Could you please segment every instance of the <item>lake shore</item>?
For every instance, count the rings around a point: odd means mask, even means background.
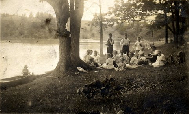
[[[35,75],[21,76],[16,76],[9,78],[1,79],[0,82],[0,88],[1,90],[5,90],[9,88],[14,87],[25,84],[30,83],[36,79],[42,77],[44,77],[50,74],[48,72],[47,74]]]

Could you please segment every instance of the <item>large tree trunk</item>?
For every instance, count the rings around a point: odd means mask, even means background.
[[[58,76],[60,76],[69,69],[70,63],[70,55],[71,39],[69,38],[69,34],[67,30],[66,29],[66,24],[70,15],[69,14],[69,7],[68,0],[47,0],[47,1],[54,9],[56,15],[57,23],[57,34],[59,38],[59,61],[54,71],[53,70],[53,75]]]
[[[168,24],[167,13],[168,12],[164,11],[165,21],[165,41],[166,45],[168,42]]]
[[[179,20],[179,2],[178,1],[174,1],[175,9],[176,25],[176,30],[175,41],[174,41],[177,45],[178,41],[180,32],[178,31],[180,31]]]
[[[187,18],[188,16],[189,14],[189,10],[188,5],[189,7],[189,2],[187,1],[181,1],[181,5],[182,3],[181,8],[181,21],[182,23],[180,33],[181,38],[180,39],[181,44],[182,43],[186,42],[184,40],[184,34],[187,30],[187,26],[188,28],[187,23]],[[188,14],[187,16],[187,14],[187,12]]]
[[[176,34],[175,30],[176,32],[175,27],[175,20],[174,11],[172,9],[171,13],[172,11],[172,32],[174,36],[174,43],[176,39]]]
[[[71,39],[67,36],[62,36],[64,37],[60,37],[59,40],[59,61],[57,65],[57,66],[54,71],[54,75],[60,76],[67,71],[68,71],[68,70],[70,66],[70,47]]]
[[[180,32],[181,36],[180,41],[182,43],[184,43],[184,34],[187,29],[186,20],[186,18],[184,17],[182,17],[182,27]]]
[[[79,40],[80,34],[81,20],[82,14],[81,14],[78,12],[79,8],[81,9],[81,5],[80,8],[77,3],[77,6],[78,9],[76,9],[76,5],[73,4],[76,4],[76,1],[79,1],[77,0],[70,0],[70,24],[71,40],[71,46],[72,44],[71,53],[71,57],[72,61],[74,61],[78,59],[79,59]]]
[[[71,67],[74,68],[79,67],[83,67],[85,69],[90,69],[89,65],[88,65],[81,60],[79,56],[79,40],[80,36],[81,20],[83,15],[84,5],[84,0],[70,0],[70,24],[71,40],[71,49],[70,53],[71,57],[71,64],[72,62]]]

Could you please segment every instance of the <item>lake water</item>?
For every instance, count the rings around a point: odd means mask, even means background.
[[[22,75],[22,70],[26,64],[28,67],[29,71],[35,74],[43,74],[48,71],[53,70],[56,66],[58,62],[59,56],[59,47],[58,43],[49,44],[47,43],[37,44],[39,43],[15,43],[5,42],[1,42],[0,45],[0,55],[1,53],[0,63],[1,67],[0,72],[0,79],[13,77],[15,76]],[[98,41],[94,41],[88,40],[89,41],[84,41],[80,42],[80,54],[81,60],[85,54],[87,49],[97,50],[99,53],[100,49],[100,45]],[[114,46],[114,49],[118,50],[120,49],[119,42],[116,42]],[[105,42],[104,43],[104,53],[106,53],[106,49]]]

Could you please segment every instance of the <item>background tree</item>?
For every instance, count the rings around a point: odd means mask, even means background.
[[[158,15],[162,15],[164,16],[160,16],[154,20],[154,24],[159,26],[158,23],[161,23],[161,27],[165,27],[165,42],[168,43],[168,29],[170,30],[174,37],[174,41],[175,43],[179,43],[183,41],[183,37],[182,37],[184,33],[187,29],[187,26],[186,19],[188,19],[188,16],[186,12],[189,12],[188,8],[188,4],[189,4],[187,0],[162,0],[129,0],[126,2],[123,1],[125,0],[115,0],[115,4],[114,7],[110,8],[109,15],[111,15],[115,16],[117,20],[113,20],[116,21],[118,23],[129,22],[133,22],[133,25],[137,18],[138,21],[150,21],[146,19],[148,18],[146,17],[153,16],[157,17]],[[163,21],[161,22],[159,20],[159,19]],[[159,18],[163,18],[163,20],[161,19]],[[183,15],[184,13],[184,17]],[[171,27],[170,25],[171,23]]]
[[[151,13],[156,12],[160,12],[158,13],[154,13],[157,15],[165,15],[161,17],[165,18],[164,19],[162,23],[162,24],[165,28],[165,43],[168,43],[168,29],[170,30],[174,37],[174,41],[176,44],[181,43],[184,41],[183,36],[187,29],[187,23],[186,25],[185,20],[189,17],[186,15],[182,15],[189,11],[187,7],[188,7],[189,2],[186,0],[165,0],[167,1],[160,0],[156,0],[150,1],[154,3],[149,5],[150,2],[146,0],[142,0],[142,1],[144,4],[142,8],[143,8],[143,11],[150,11]],[[161,18],[156,18],[155,22],[160,20],[156,20]],[[149,7],[150,6],[152,7]]]

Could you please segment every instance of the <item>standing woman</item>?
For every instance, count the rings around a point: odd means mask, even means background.
[[[122,45],[122,50],[123,54],[127,54],[128,57],[129,55],[129,49],[130,41],[127,36],[127,33],[125,33],[125,38],[123,38],[120,42],[121,47]]]
[[[112,58],[113,56],[113,48],[114,40],[112,38],[112,33],[109,33],[109,39],[107,41],[107,53],[109,53]]]
[[[137,37],[137,41],[135,43],[135,53],[138,57],[138,52],[141,50],[142,46],[141,38],[139,37]]]

